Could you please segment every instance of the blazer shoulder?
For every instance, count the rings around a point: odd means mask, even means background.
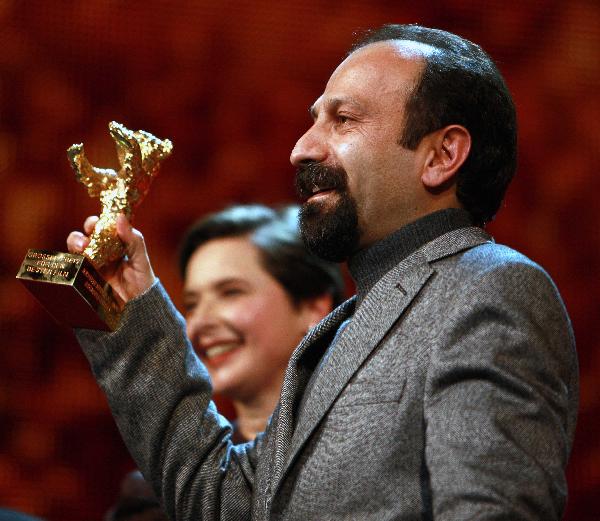
[[[421,259],[438,272],[450,271],[458,280],[462,277],[475,281],[476,277],[515,274],[521,272],[530,274],[535,278],[539,277],[554,285],[551,278],[544,268],[523,254],[509,247],[495,242],[492,236],[482,229],[475,227],[468,227],[455,230],[441,236],[424,246],[420,253]]]
[[[474,276],[487,276],[516,274],[521,273],[545,280],[554,285],[549,274],[542,266],[525,255],[507,246],[491,242],[487,242],[463,251],[453,257],[443,259],[438,263],[439,269],[444,265]]]
[[[542,266],[525,255],[507,246],[490,242],[475,246],[450,257],[446,257],[430,264],[440,284],[454,286],[458,282],[461,286],[460,294],[465,298],[469,295],[478,294],[481,301],[487,299],[509,301],[516,305],[534,306],[539,309],[552,309],[570,324],[566,308],[557,286],[549,274]]]

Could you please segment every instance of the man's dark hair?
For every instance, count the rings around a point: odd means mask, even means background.
[[[457,174],[457,197],[477,225],[482,225],[491,220],[499,209],[507,188],[516,170],[517,154],[517,129],[515,109],[511,96],[501,74],[491,59],[478,45],[446,31],[414,25],[386,25],[378,29],[368,32],[352,46],[350,53],[372,43],[391,40],[407,40],[429,45],[434,48],[433,52],[424,54],[425,67],[406,104],[403,134],[399,142],[402,146],[414,150],[425,135],[449,125],[456,124],[464,126],[469,132],[472,140],[470,153]]]
[[[251,242],[258,248],[262,265],[266,271],[282,285],[294,304],[328,293],[332,296],[334,307],[342,302],[344,297],[344,284],[339,266],[319,258],[307,250],[300,237],[298,226],[298,206],[290,206],[277,210],[261,205],[236,205],[219,212],[211,214],[194,224],[185,235],[180,248],[179,264],[181,276],[185,277],[186,268],[193,253],[201,246],[211,240],[230,237],[248,236]]]

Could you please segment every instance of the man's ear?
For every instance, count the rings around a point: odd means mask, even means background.
[[[429,190],[437,192],[443,191],[454,181],[456,173],[468,157],[471,146],[471,136],[465,127],[458,125],[451,125],[425,136],[423,145],[426,145],[426,160],[421,177],[424,186]]]

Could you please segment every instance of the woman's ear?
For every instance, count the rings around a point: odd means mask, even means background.
[[[459,125],[451,125],[432,133],[424,138],[427,149],[426,162],[421,177],[424,186],[431,191],[443,191],[453,182],[457,171],[467,159],[471,146],[471,137],[467,129]]]
[[[307,330],[315,326],[328,314],[333,310],[333,297],[328,293],[324,293],[324,294],[304,300],[299,304],[300,310],[306,322]]]

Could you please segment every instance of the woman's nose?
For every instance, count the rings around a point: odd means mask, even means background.
[[[186,316],[186,326],[189,337],[197,336],[205,332],[216,325],[218,321],[218,316],[215,304],[207,301],[202,301],[194,306],[194,307]]]

